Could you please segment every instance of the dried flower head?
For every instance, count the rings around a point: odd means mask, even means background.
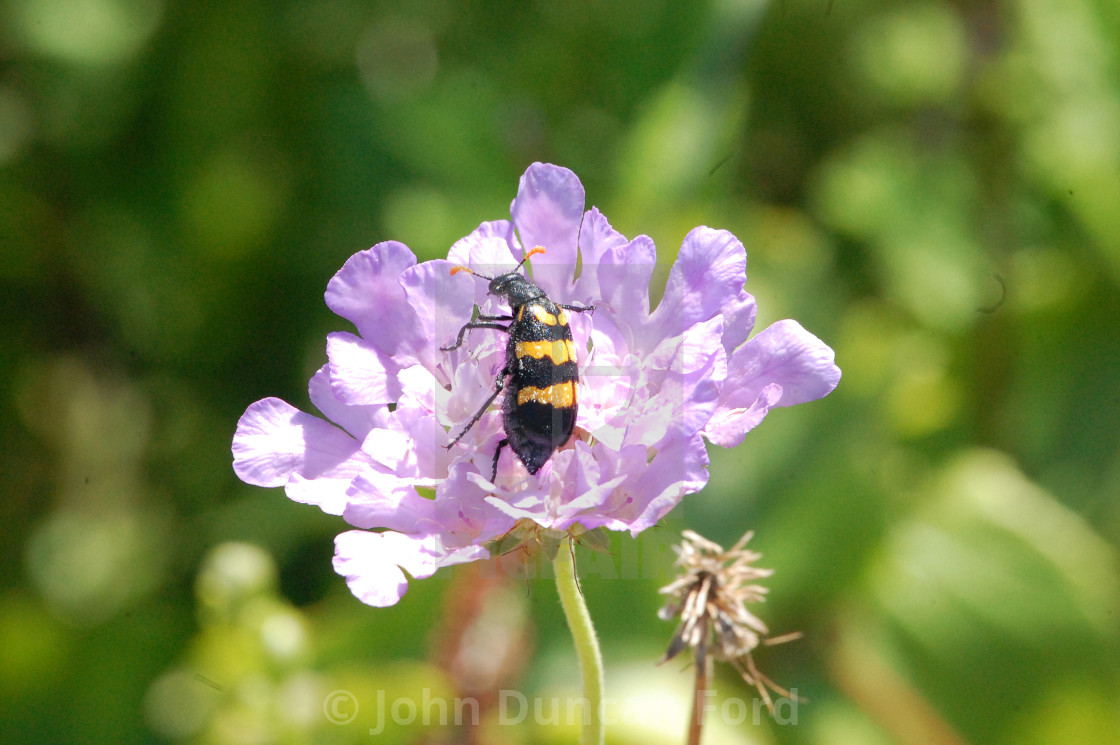
[[[748,603],[764,602],[768,589],[755,582],[773,575],[773,570],[752,566],[762,555],[744,548],[754,534],[748,531],[729,551],[692,531],[685,530],[681,544],[674,547],[682,574],[659,591],[670,598],[659,612],[659,617],[666,621],[678,616],[682,619],[660,664],[673,658],[686,647],[694,647],[696,664],[700,672],[706,671],[709,658],[731,663],[747,683],[754,686],[772,711],[773,706],[768,689],[789,697],[790,692],[776,685],[756,668],[751,652],[761,644],[773,644],[790,640],[798,635],[769,638],[769,630],[763,621],[746,608]]]

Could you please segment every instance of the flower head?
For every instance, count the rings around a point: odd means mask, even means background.
[[[584,189],[571,170],[535,163],[522,177],[509,220],[486,222],[452,246],[447,259],[418,263],[409,248],[392,240],[353,255],[327,285],[326,304],[356,328],[327,335],[327,363],[310,379],[310,399],[326,419],[305,413],[277,398],[254,402],[240,419],[233,443],[234,470],[246,483],[284,487],[290,499],[315,505],[359,528],[337,536],[334,566],[361,600],[379,606],[395,604],[408,588],[404,572],[422,579],[443,566],[481,559],[520,523],[562,533],[603,528],[640,533],[707,482],[706,440],[725,447],[736,445],[771,409],[820,398],[836,387],[840,374],[830,348],[793,321],[780,321],[748,340],[755,319],[755,301],[745,290],[746,252],[729,232],[699,226],[685,237],[659,306],[650,311],[649,284],[657,258],[654,245],[646,235],[630,240],[615,231],[596,208],[584,211]],[[501,413],[493,406],[450,450],[444,447],[491,395],[505,361],[507,337],[498,330],[475,329],[461,347],[444,352],[475,313],[499,316],[510,312],[480,280],[451,268],[464,265],[492,278],[508,273],[537,245],[547,250],[531,259],[531,280],[558,304],[596,305],[596,312],[569,315],[579,372],[576,434],[532,476],[511,452],[502,457],[491,482],[493,455],[503,435]]]
[[[752,535],[749,531],[729,551],[691,531],[684,531],[682,544],[674,546],[681,575],[659,591],[670,596],[658,614],[664,621],[680,616],[680,623],[661,662],[669,661],[687,647],[694,648],[698,671],[706,671],[709,657],[731,663],[747,682],[756,688],[770,709],[774,709],[767,687],[789,696],[789,692],[777,686],[757,670],[751,653],[761,644],[785,642],[798,635],[789,635],[763,642],[769,633],[765,624],[747,608],[747,604],[764,601],[768,589],[755,582],[773,575],[773,570],[752,566],[762,556],[745,548]]]

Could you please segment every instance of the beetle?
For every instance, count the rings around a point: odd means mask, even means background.
[[[465,266],[454,266],[451,274],[463,271],[489,281],[488,294],[505,299],[510,307],[510,315],[479,315],[460,329],[454,343],[440,350],[449,352],[461,346],[470,329],[495,329],[509,334],[504,367],[498,372],[493,393],[445,448],[450,449],[474,426],[497,397],[505,391],[501,408],[505,436],[498,444],[494,455],[491,482],[495,479],[501,450],[508,445],[515,452],[530,474],[536,474],[556,450],[567,442],[573,432],[578,411],[577,398],[578,373],[575,346],[565,310],[575,312],[594,312],[596,306],[556,303],[547,296],[546,292],[518,271],[531,256],[545,253],[544,247],[538,246],[530,250],[512,271],[493,277],[482,275]]]

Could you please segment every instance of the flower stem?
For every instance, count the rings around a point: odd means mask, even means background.
[[[584,696],[588,709],[580,739],[580,745],[603,745],[605,736],[605,730],[601,715],[601,705],[603,686],[603,667],[601,654],[591,619],[576,579],[572,544],[570,538],[567,545],[561,545],[554,562],[558,592],[568,625],[571,631],[580,663]]]
[[[706,655],[700,655],[696,665],[695,684],[687,741],[688,745],[700,745],[703,725],[705,706],[711,669],[710,658]]]

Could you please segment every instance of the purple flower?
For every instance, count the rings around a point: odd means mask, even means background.
[[[361,600],[377,607],[395,604],[408,589],[404,571],[416,578],[428,577],[440,567],[489,557],[492,545],[512,531],[577,532],[601,527],[638,533],[654,524],[683,498],[707,483],[706,441],[733,447],[774,408],[814,400],[832,391],[841,376],[831,349],[792,320],[780,321],[748,340],[756,315],[754,298],[744,290],[746,254],[742,244],[728,232],[699,226],[685,237],[659,306],[650,312],[649,285],[657,254],[648,236],[627,240],[595,208],[584,212],[584,189],[571,170],[538,162],[527,169],[511,207],[512,221],[487,222],[451,247],[448,259],[419,263],[405,245],[391,240],[352,256],[328,284],[325,302],[357,330],[327,335],[327,363],[310,380],[310,399],[326,419],[307,414],[274,397],[253,403],[241,417],[233,442],[234,470],[243,481],[260,486],[284,486],[289,497],[341,516],[356,529],[337,536],[334,566]],[[535,245],[547,251],[531,260],[531,278],[556,302],[597,306],[596,313],[570,313],[580,375],[576,435],[532,477],[510,450],[502,454],[494,484],[489,482],[492,456],[503,435],[500,412],[494,406],[452,449],[443,448],[491,393],[504,361],[506,334],[492,330],[472,330],[461,348],[443,353],[478,305],[483,314],[508,313],[478,278],[449,270],[463,264],[491,277],[510,270]]]

